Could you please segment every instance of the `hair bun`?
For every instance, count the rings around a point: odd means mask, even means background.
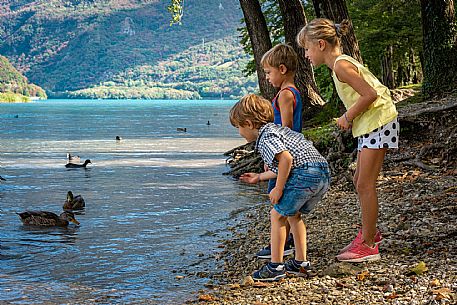
[[[335,24],[335,27],[338,38],[339,37],[343,36],[347,34],[349,30],[350,22],[348,19],[344,19],[339,23]]]

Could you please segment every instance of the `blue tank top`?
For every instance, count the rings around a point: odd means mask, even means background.
[[[292,87],[287,87],[280,90],[273,100],[272,104],[274,111],[274,123],[278,125],[282,125],[282,121],[280,111],[280,109],[277,104],[277,100],[279,95],[281,91],[285,90],[289,90],[294,96],[293,120],[293,126],[292,130],[299,132],[301,132],[302,128],[302,103],[300,93],[296,88]]]

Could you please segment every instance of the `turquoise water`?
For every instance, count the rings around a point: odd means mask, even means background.
[[[4,301],[16,304],[30,304],[69,303],[73,304],[102,303],[149,303],[166,304],[181,303],[190,298],[208,280],[191,274],[215,265],[212,255],[218,251],[218,240],[227,236],[226,228],[230,212],[257,203],[256,188],[249,188],[222,175],[227,169],[222,153],[244,142],[228,121],[228,111],[235,101],[131,101],[49,100],[24,104],[0,104],[0,175],[8,180],[0,183],[0,303]],[[86,202],[86,210],[75,216],[82,224],[78,227],[71,225],[67,228],[32,228],[23,226],[15,213],[26,210],[45,210],[60,213],[68,189],[83,196]],[[65,169],[67,151],[93,162],[85,169]],[[178,132],[176,128],[186,128],[188,132]],[[123,138],[120,142],[115,140],[116,135]],[[183,275],[184,279],[177,279],[176,275]]]

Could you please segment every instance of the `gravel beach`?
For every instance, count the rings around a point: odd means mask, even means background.
[[[312,213],[304,217],[308,232],[308,257],[314,269],[308,278],[289,277],[273,283],[254,283],[250,275],[267,261],[257,259],[254,254],[269,242],[269,214],[270,206],[265,195],[265,204],[256,205],[239,213],[232,228],[232,236],[221,244],[224,250],[213,257],[221,266],[222,271],[212,274],[209,283],[189,303],[222,304],[437,304],[457,304],[457,172],[454,159],[444,165],[430,154],[427,160],[428,170],[419,168],[406,157],[417,155],[425,144],[426,138],[416,139],[413,134],[408,141],[405,137],[402,148],[388,153],[385,163],[377,184],[380,207],[378,226],[385,238],[380,246],[381,261],[355,264],[337,262],[335,258],[339,250],[354,238],[360,225],[359,207],[354,189],[349,179],[339,179]]]

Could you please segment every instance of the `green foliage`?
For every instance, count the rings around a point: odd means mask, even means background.
[[[0,93],[6,93],[2,95],[2,100],[13,101],[27,101],[27,97],[39,97],[45,99],[47,98],[45,91],[41,88],[33,84],[29,84],[26,78],[13,67],[6,57],[0,55]]]
[[[186,5],[181,21],[183,26],[169,27],[170,16],[166,10],[171,1],[154,1],[138,0],[75,1],[63,3],[59,0],[38,1],[33,5],[20,1],[13,6],[11,10],[6,10],[0,21],[0,34],[7,39],[0,39],[0,53],[5,55],[33,82],[41,85],[53,96],[66,91],[75,91],[96,86],[104,82],[112,81],[112,77],[123,71],[132,70],[145,65],[155,66],[158,62],[165,61],[170,57],[201,43],[203,39],[207,42],[223,38],[236,36],[236,28],[241,14],[237,0],[224,0],[218,1],[208,0],[194,1]],[[6,6],[13,2],[8,0]]]
[[[318,146],[315,147],[321,146],[326,147],[331,146],[331,143],[335,141],[335,137],[334,134],[338,129],[335,122],[333,121],[331,122],[318,127],[307,129],[304,130],[303,133],[307,139],[311,140],[316,145]]]
[[[420,6],[420,0],[354,0],[348,2],[348,8],[355,30],[364,62],[369,68],[378,78],[382,78],[381,61],[381,57],[386,51],[389,46],[393,46],[394,51],[393,55],[394,73],[400,73],[400,67],[406,67],[410,60],[409,56],[413,53],[417,68],[420,72],[420,62],[419,55],[422,51],[422,32]]]
[[[30,97],[24,96],[24,95],[11,92],[0,92],[0,102],[28,102],[30,101]]]
[[[183,15],[184,5],[184,0],[171,0],[171,3],[167,8],[171,15],[171,18],[170,25],[177,24],[182,24],[181,20]]]
[[[111,77],[111,81],[101,82],[98,86],[66,93],[68,97],[89,98],[132,98],[155,99],[189,99],[212,98],[238,98],[245,94],[256,90],[257,84],[254,76],[244,77],[241,71],[249,58],[242,50],[235,37],[200,44],[160,62],[155,65],[142,65],[131,68]]]

